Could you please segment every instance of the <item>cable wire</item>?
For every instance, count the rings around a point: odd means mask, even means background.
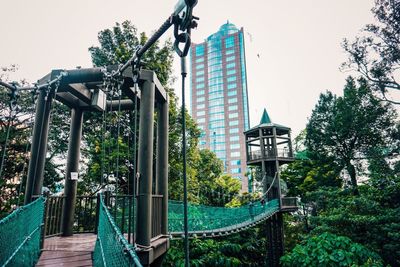
[[[184,236],[185,236],[184,240],[185,262],[185,266],[188,267],[189,265],[189,236],[188,231],[189,233],[188,224],[188,205],[187,182],[187,175],[186,171],[187,167],[186,156],[186,128],[185,105],[185,79],[187,74],[186,65],[186,56],[181,57],[181,65],[182,87],[182,106],[181,110],[182,120],[182,151],[183,173],[183,189],[184,197],[183,201],[184,207]]]

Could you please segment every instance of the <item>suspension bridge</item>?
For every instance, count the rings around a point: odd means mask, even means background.
[[[30,158],[25,186],[24,204],[0,221],[0,266],[160,266],[167,251],[171,238],[184,238],[187,266],[189,262],[188,250],[189,238],[211,238],[233,234],[265,222],[268,236],[268,258],[270,266],[278,266],[280,257],[283,253],[283,224],[282,213],[297,210],[297,199],[282,197],[280,188],[279,166],[293,160],[289,128],[271,122],[268,116],[263,116],[259,125],[245,132],[246,138],[247,164],[261,167],[263,174],[263,193],[260,198],[237,208],[216,207],[188,203],[187,197],[185,124],[184,97],[182,101],[182,128],[183,178],[184,197],[183,202],[168,200],[168,135],[169,115],[168,94],[153,71],[140,69],[140,58],[170,27],[174,26],[175,50],[182,59],[182,97],[184,94],[184,79],[187,73],[185,59],[189,49],[191,29],[197,27],[196,18],[191,14],[198,0],[180,0],[173,13],[143,46],[138,46],[133,55],[125,64],[96,68],[66,70],[54,69],[31,87],[20,87],[0,81],[0,86],[10,89],[10,107],[11,113],[16,105],[18,91],[33,91],[36,95],[36,109],[30,147]],[[115,111],[134,111],[134,159],[133,170],[134,176],[132,195],[116,195],[107,190],[95,196],[77,196],[77,188],[83,119],[83,113],[104,113]],[[71,109],[71,120],[63,196],[42,195],[44,172],[49,130],[51,126],[51,114],[54,100],[59,102]],[[7,133],[1,164],[0,179],[2,175],[8,139]],[[10,114],[9,128],[12,123]]]

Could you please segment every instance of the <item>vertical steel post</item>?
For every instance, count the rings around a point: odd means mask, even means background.
[[[71,111],[71,119],[67,161],[65,180],[65,185],[64,190],[65,200],[63,208],[62,221],[62,227],[61,231],[63,236],[71,236],[73,233],[73,225],[74,221],[75,207],[77,188],[77,180],[71,180],[71,172],[78,172],[79,168],[80,150],[80,144],[82,132],[83,111],[78,108],[72,108]]]
[[[24,203],[27,204],[31,202],[34,195],[40,195],[43,183],[43,179],[44,167],[46,157],[48,137],[49,119],[52,100],[47,91],[42,89],[39,94],[36,106],[36,110],[34,128],[32,139],[31,151],[26,184],[25,193],[25,198]]]
[[[144,246],[150,246],[151,232],[151,219],[152,209],[151,205],[152,197],[152,179],[153,173],[152,169],[153,157],[153,137],[154,131],[153,127],[154,121],[155,83],[148,81],[144,81],[142,89],[140,112],[139,135],[138,163],[139,181],[139,190],[137,207],[137,225],[136,229],[141,229],[136,232],[137,239],[136,240],[137,244]]]
[[[168,144],[169,122],[168,99],[167,101],[159,105],[158,115],[158,119],[157,154],[157,166],[156,170],[157,174],[158,192],[156,193],[163,196],[162,202],[161,227],[161,234],[167,235],[168,231]]]
[[[186,65],[186,58],[184,55],[181,59],[181,64],[182,86],[182,105],[181,109],[182,123],[182,146],[183,180],[183,190],[184,196],[183,200],[184,208],[184,240],[185,262],[185,267],[188,267],[190,258],[189,255],[189,240],[188,231],[189,233],[188,224],[188,204],[187,181],[187,173],[186,167],[187,169],[186,148],[186,127],[185,104],[185,79],[187,74]]]

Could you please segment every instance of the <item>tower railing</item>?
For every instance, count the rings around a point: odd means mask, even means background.
[[[272,158],[293,158],[293,153],[287,148],[277,148],[277,151],[272,150],[269,149],[264,151],[264,155],[263,155],[261,150],[258,150],[249,152],[248,156],[249,160],[265,159]]]

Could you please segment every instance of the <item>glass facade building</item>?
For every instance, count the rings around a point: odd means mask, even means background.
[[[202,43],[191,45],[191,87],[190,91],[191,105],[191,114],[198,124],[202,132],[200,140],[200,147],[209,149],[215,152],[218,158],[223,160],[226,172],[242,181],[242,191],[248,191],[248,182],[245,176],[246,170],[246,157],[245,140],[243,132],[249,129],[249,118],[244,39],[243,28],[239,29],[232,23],[228,22],[220,27],[219,31],[211,35]]]

